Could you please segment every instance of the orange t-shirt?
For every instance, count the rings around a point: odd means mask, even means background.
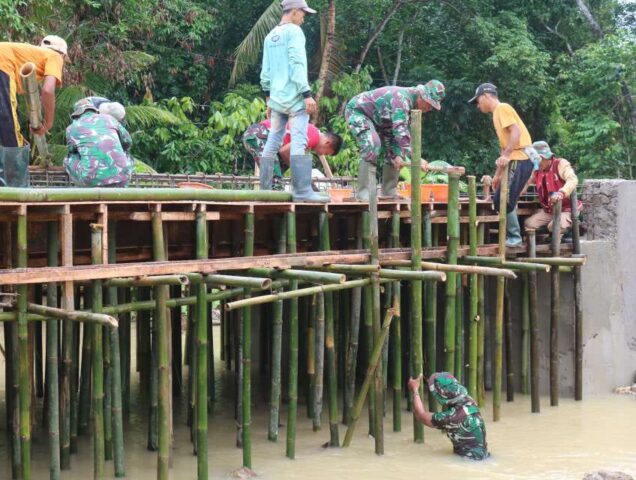
[[[517,125],[521,131],[521,135],[518,144],[514,148],[510,156],[511,160],[525,160],[529,158],[522,149],[532,145],[532,141],[529,133],[525,125],[513,107],[506,103],[500,103],[493,112],[493,122],[502,150],[508,146],[510,135],[507,128],[513,125]]]
[[[41,80],[46,76],[52,76],[56,78],[57,87],[62,86],[63,56],[59,53],[49,48],[36,46],[24,43],[4,42],[0,42],[0,70],[5,72],[15,81],[18,93],[22,93],[22,83],[19,79],[19,73],[22,66],[26,63],[31,62],[36,65],[36,79]]]

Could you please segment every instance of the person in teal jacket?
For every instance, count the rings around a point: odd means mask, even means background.
[[[271,127],[260,163],[260,189],[271,190],[276,156],[282,145],[288,123],[291,134],[291,175],[294,201],[326,202],[329,198],[313,191],[311,185],[312,155],[307,154],[307,128],[310,115],[316,112],[317,107],[309,85],[304,33],[300,27],[303,23],[306,13],[316,13],[314,9],[309,8],[305,0],[282,0],[283,15],[280,23],[265,38],[261,75],[261,85],[268,98],[268,109],[271,113]]]

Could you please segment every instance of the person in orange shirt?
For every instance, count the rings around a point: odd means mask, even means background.
[[[68,58],[68,49],[66,41],[57,36],[49,35],[44,38],[39,46],[22,43],[6,42],[0,42],[0,147],[22,147],[24,143],[17,117],[17,94],[23,94],[19,71],[25,63],[32,62],[36,67],[36,78],[42,82],[41,95],[41,100],[44,119],[42,127],[33,133],[44,136],[53,126],[55,109],[55,89],[61,86],[64,61]]]
[[[497,170],[493,182],[495,192],[493,200],[495,209],[499,209],[499,202],[501,175],[504,167],[509,166],[508,180],[509,188],[507,207],[507,236],[506,243],[508,247],[516,247],[522,244],[521,230],[516,212],[516,205],[521,193],[532,173],[539,163],[538,155],[532,146],[532,141],[526,126],[512,106],[499,100],[497,87],[490,83],[484,83],[478,87],[473,98],[468,101],[475,104],[482,113],[491,113],[493,117],[493,122],[500,144],[500,154],[496,161]]]

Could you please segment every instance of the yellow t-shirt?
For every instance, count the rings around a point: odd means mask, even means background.
[[[63,56],[57,52],[45,47],[41,47],[23,43],[4,42],[0,42],[0,70],[5,72],[15,81],[18,93],[22,93],[22,83],[19,79],[19,73],[22,66],[26,63],[31,62],[36,65],[36,79],[41,80],[46,76],[52,76],[56,78],[57,88],[62,85]]]
[[[532,141],[529,133],[525,125],[513,107],[506,103],[500,103],[493,112],[493,122],[502,150],[508,146],[510,133],[505,129],[512,125],[517,125],[521,131],[521,135],[518,143],[510,156],[511,160],[526,160],[530,158],[524,153],[523,148],[527,147],[532,145]]]

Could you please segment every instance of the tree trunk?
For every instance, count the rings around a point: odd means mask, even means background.
[[[316,101],[320,106],[320,100],[324,95],[328,87],[329,80],[330,64],[335,42],[336,8],[336,0],[329,0],[327,15],[327,21],[326,36],[322,54],[321,65],[318,78],[318,90],[316,94]],[[324,116],[319,113],[318,123],[322,123],[322,117]]]
[[[577,7],[582,15],[583,15],[590,25],[594,34],[599,38],[603,38],[604,34],[599,24],[592,13],[587,5],[584,0],[576,0]]]
[[[401,29],[398,40],[398,49],[396,61],[396,66],[394,72],[393,81],[393,85],[397,85],[398,80],[401,66],[402,52],[405,29]]]
[[[378,61],[385,85],[387,86],[389,85],[389,81],[387,72],[385,67],[382,53],[380,47],[376,45],[376,49],[378,58]]]

